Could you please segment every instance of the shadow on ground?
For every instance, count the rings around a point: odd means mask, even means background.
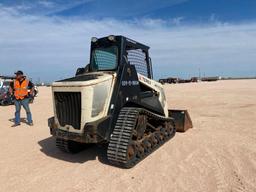
[[[20,121],[22,123],[27,123],[27,122],[26,118],[21,118]],[[11,119],[9,119],[9,121],[14,123],[15,121],[15,119],[13,118]]]
[[[107,145],[100,145],[102,146],[94,145],[88,145],[82,152],[75,154],[71,154],[63,152],[58,149],[55,144],[55,139],[54,137],[50,137],[48,138],[47,138],[38,142],[38,143],[41,147],[41,152],[42,152],[48,156],[53,158],[57,159],[74,163],[84,163],[88,161],[95,160],[96,160],[98,156],[98,159],[101,163],[109,165],[109,161],[108,163],[106,152],[107,152]]]

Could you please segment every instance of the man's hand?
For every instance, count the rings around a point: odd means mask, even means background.
[[[34,88],[33,86],[29,93],[31,97],[34,97]]]

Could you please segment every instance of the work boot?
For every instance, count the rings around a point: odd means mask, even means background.
[[[15,123],[15,124],[10,127],[15,127],[20,126],[20,123]]]

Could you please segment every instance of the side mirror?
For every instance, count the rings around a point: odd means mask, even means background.
[[[87,64],[86,67],[82,68],[78,68],[76,72],[76,76],[81,75],[82,75],[89,72],[89,64]]]

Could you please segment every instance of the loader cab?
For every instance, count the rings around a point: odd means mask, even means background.
[[[110,35],[110,36],[98,39],[94,36],[91,41],[90,63],[88,69],[89,72],[96,72],[100,71],[107,72],[116,72],[117,74],[122,71],[123,67],[126,65],[134,65],[138,73],[151,79],[153,78],[152,67],[151,60],[148,53],[149,47],[130,39],[123,36],[116,36]]]

